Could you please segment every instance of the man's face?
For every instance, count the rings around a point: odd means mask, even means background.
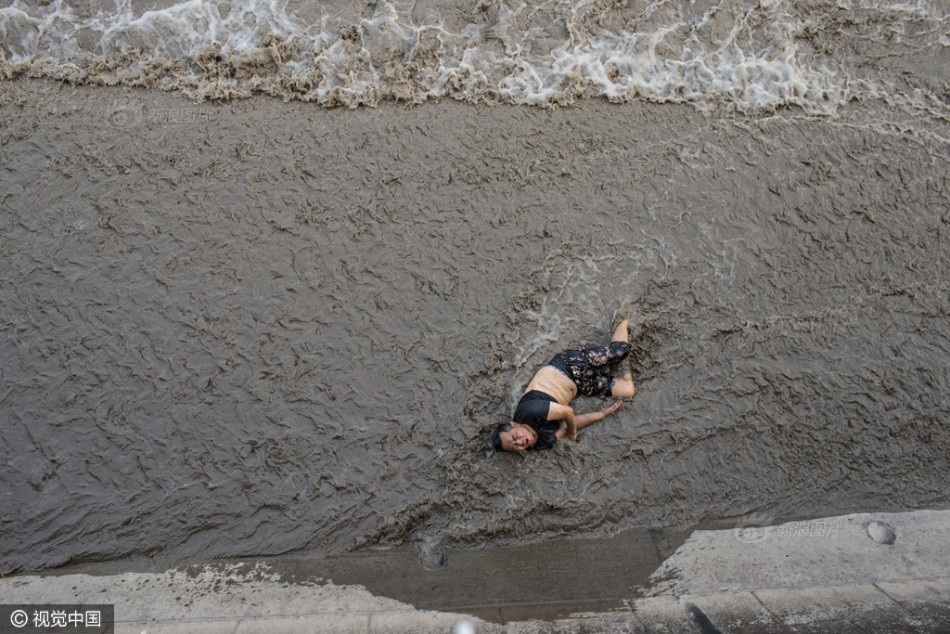
[[[522,451],[535,444],[537,438],[526,426],[518,423],[512,423],[512,429],[499,435],[502,447],[506,451]]]

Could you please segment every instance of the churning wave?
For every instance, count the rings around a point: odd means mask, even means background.
[[[870,0],[848,3],[733,0],[688,3],[533,0],[526,2],[411,2],[402,0],[322,3],[265,0],[234,3],[223,0],[99,0],[76,6],[63,0],[36,3],[15,0],[0,11],[0,71],[4,77],[47,77],[75,83],[156,87],[181,91],[196,99],[227,99],[260,93],[332,106],[375,105],[384,100],[417,103],[442,96],[476,102],[542,105],[568,104],[590,97],[623,103],[638,99],[761,113],[793,105],[813,114],[830,114],[848,100],[878,95],[887,88],[850,71],[858,65],[849,37],[895,41],[930,37],[930,45],[946,46],[945,14],[927,2],[891,3]]]

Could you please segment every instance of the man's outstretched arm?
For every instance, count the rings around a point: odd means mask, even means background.
[[[568,406],[552,403],[549,409],[548,420],[556,420],[560,418],[564,421],[556,434],[559,439],[566,436],[571,440],[576,441],[576,432],[595,422],[599,421],[617,410],[623,402],[619,400],[605,408],[585,414],[575,415],[573,409]]]

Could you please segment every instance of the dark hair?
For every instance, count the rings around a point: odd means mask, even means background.
[[[512,428],[511,423],[503,423],[496,426],[492,432],[491,437],[491,446],[497,451],[503,451],[503,449],[500,434],[511,430]]]

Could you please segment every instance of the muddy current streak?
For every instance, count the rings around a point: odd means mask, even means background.
[[[214,77],[193,75],[196,53],[170,61],[172,46],[134,60],[105,49],[115,30],[87,34],[99,21],[56,21],[88,36],[30,26],[43,17],[14,3],[0,11],[23,36],[5,40],[0,120],[0,573],[136,555],[195,561],[228,556],[328,554],[411,542],[431,551],[607,533],[638,526],[680,526],[726,518],[810,516],[855,510],[946,508],[950,502],[950,252],[950,118],[946,14],[924,4],[917,13],[873,2],[846,15],[815,2],[803,18],[775,3],[713,16],[665,16],[709,46],[681,38],[678,44],[718,70],[695,87],[612,98],[607,83],[563,108],[544,109],[486,86],[431,93],[410,109],[386,92],[377,108],[329,109],[274,88],[268,96],[252,86],[289,86],[312,60],[299,51],[297,75],[234,76],[250,98],[225,100]],[[634,312],[631,362],[638,394],[613,415],[550,451],[506,456],[488,450],[488,430],[508,417],[532,373],[563,347],[604,343],[627,308]],[[512,37],[509,53],[538,69],[546,58],[517,34],[539,38],[534,13],[507,21],[488,8],[475,54],[447,48],[436,61],[491,59],[499,32]],[[745,62],[789,62],[789,99],[762,94],[778,80],[746,74],[712,47],[733,19],[740,25],[733,48]],[[660,12],[649,22],[585,17],[585,37],[669,31]],[[538,94],[569,94],[556,65],[539,72]],[[761,45],[766,34],[811,51],[807,57],[775,56]],[[33,32],[63,43],[62,57],[39,57],[27,36]],[[842,90],[795,93],[796,72]],[[669,68],[612,78],[658,87]],[[398,5],[389,34],[422,23]],[[70,61],[76,41],[100,57]],[[368,17],[355,41],[373,46]],[[722,92],[718,72],[746,92]],[[603,405],[583,397],[574,403],[580,413]],[[778,33],[771,25],[795,23],[801,30]],[[340,64],[376,59],[358,51]],[[288,26],[283,42],[305,37]],[[162,68],[154,84],[141,77]]]

